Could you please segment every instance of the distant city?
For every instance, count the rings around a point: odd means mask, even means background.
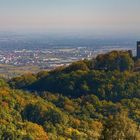
[[[51,49],[33,50],[25,50],[27,49],[9,51],[0,51],[0,63],[3,64],[7,64],[9,65],[20,66],[35,65],[41,67],[39,68],[48,69],[52,69],[59,66],[67,65],[73,62],[74,61],[81,60],[85,58],[90,59],[94,56],[94,50],[90,48],[76,47],[78,48],[55,48]]]
[[[30,35],[30,36],[11,34],[0,34],[0,64],[4,64],[16,66],[37,66],[41,69],[52,69],[59,66],[68,65],[74,61],[86,59],[91,59],[97,55],[98,54],[107,52],[113,50],[132,50],[135,56],[136,52],[136,46],[135,41],[125,40],[126,41],[120,40],[117,43],[117,40],[111,40],[97,39],[87,38],[89,39],[83,38],[76,38],[58,37],[54,38],[46,36],[34,36]]]

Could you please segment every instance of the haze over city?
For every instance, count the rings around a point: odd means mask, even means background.
[[[91,59],[99,54],[108,52],[112,50],[132,50],[133,54],[136,55],[136,40],[139,40],[140,30],[140,20],[139,16],[140,10],[139,8],[140,2],[139,0],[81,0],[11,0],[0,0],[0,64],[4,65],[8,65],[17,67],[22,66],[25,72],[25,66],[34,66],[38,68],[33,71],[38,71],[41,69],[52,69],[58,66],[68,65],[75,61],[85,59]],[[5,69],[0,71],[5,73]],[[10,72],[10,76],[14,74]],[[9,66],[7,69],[9,70]]]
[[[136,37],[140,35],[140,26],[139,28],[140,20],[139,16],[140,10],[139,6],[140,2],[139,0],[82,0],[23,0],[0,0],[0,30],[5,31],[38,32],[50,32],[62,34],[62,33],[66,34],[70,33],[90,35],[99,36],[125,36]]]

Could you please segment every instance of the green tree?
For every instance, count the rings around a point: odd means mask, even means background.
[[[123,71],[128,70],[132,70],[134,66],[134,62],[132,58],[129,53],[130,52],[125,51],[127,52],[121,51],[114,51],[104,54],[98,55],[96,58],[95,69],[102,70],[111,70],[109,71],[118,70]]]
[[[139,140],[140,138],[140,131],[137,125],[133,120],[129,119],[127,114],[126,112],[122,112],[122,113],[116,115],[112,117],[109,117],[109,118],[106,123],[104,127],[103,133],[102,134],[102,138],[100,139],[107,140]]]
[[[78,62],[74,62],[70,65],[64,69],[64,72],[68,73],[74,71],[80,70],[84,71],[88,71],[89,69],[86,63],[83,62],[85,61],[76,61]]]

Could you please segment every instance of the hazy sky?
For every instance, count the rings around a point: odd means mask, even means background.
[[[22,30],[22,29],[26,30],[59,31],[83,31],[97,33],[119,33],[117,34],[125,33],[140,34],[140,0],[0,0],[0,30]]]

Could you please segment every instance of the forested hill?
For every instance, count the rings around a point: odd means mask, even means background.
[[[40,72],[37,74],[30,74],[24,75],[20,77],[16,77],[10,80],[9,83],[12,88],[26,89],[26,90],[39,92],[46,91],[62,94],[62,95],[75,98],[80,97],[84,95],[88,95],[92,94],[97,96],[99,99],[104,100],[102,99],[109,100],[115,102],[125,98],[135,98],[133,97],[139,98],[140,96],[139,90],[140,88],[140,74],[138,71],[138,69],[140,65],[140,61],[135,58],[132,58],[132,57],[131,53],[124,51],[114,51],[109,53],[105,54],[98,55],[95,59],[89,60],[85,60],[72,63],[70,66],[66,67],[61,67],[49,72],[45,71]]]
[[[0,140],[74,140],[140,140],[140,74],[139,69],[140,65],[140,61],[132,56],[131,52],[125,51],[114,51],[106,54],[101,54],[91,60],[86,60],[75,62],[66,67],[60,67],[51,71],[43,71],[36,74],[29,73],[24,75],[7,80],[1,79],[0,82]]]

